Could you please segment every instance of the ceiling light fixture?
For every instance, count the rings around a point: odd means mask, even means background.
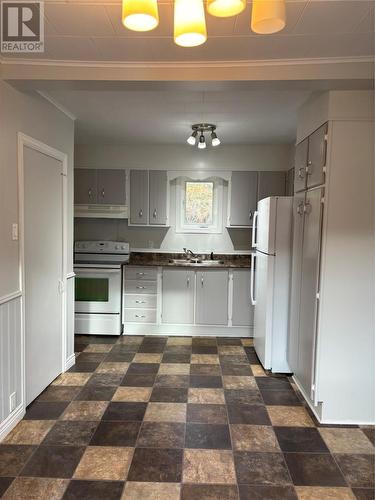
[[[272,34],[280,31],[286,26],[286,11],[285,0],[253,0],[251,23],[251,28],[255,33],[262,34]]]
[[[124,26],[130,30],[142,32],[154,30],[158,26],[159,20],[157,0],[122,0],[122,21]]]
[[[197,144],[197,138],[199,134],[198,147],[200,149],[206,149],[207,145],[205,133],[211,133],[211,144],[213,147],[220,146],[221,142],[216,133],[216,125],[210,124],[202,123],[200,124],[196,124],[192,125],[192,132],[187,141],[188,144],[194,146]]]
[[[246,0],[207,0],[207,9],[208,13],[214,16],[219,17],[229,17],[237,15],[241,13],[245,9],[246,5]]]
[[[177,45],[184,47],[194,47],[203,44],[207,39],[207,33],[205,15],[203,0],[175,0],[174,9],[174,40]]]

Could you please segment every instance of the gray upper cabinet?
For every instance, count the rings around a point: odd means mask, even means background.
[[[162,322],[169,324],[194,324],[194,319],[195,271],[183,269],[164,269],[162,281]]]
[[[74,203],[86,205],[91,204],[97,204],[97,170],[93,169],[74,169]]]
[[[208,271],[200,271],[196,273],[196,314],[195,323],[205,325],[228,325],[228,270],[210,270]]]
[[[324,184],[325,178],[326,153],[327,149],[327,142],[326,137],[328,129],[328,124],[324,124],[309,137],[309,146],[307,168],[307,188],[318,186]]]
[[[166,225],[167,221],[167,171],[149,171],[149,225]]]
[[[233,270],[233,299],[232,322],[232,326],[249,326],[253,325],[254,308],[251,304],[250,293],[250,272],[247,270]]]
[[[257,206],[257,195],[258,173],[256,172],[240,171],[233,171],[231,179],[230,214],[229,226],[236,227],[240,226],[245,227],[252,227],[253,216]]]
[[[294,192],[294,184],[295,170],[296,169],[292,168],[288,170],[286,174],[286,196],[293,196]]]
[[[147,170],[130,170],[130,223],[138,225],[147,225],[148,221],[149,203],[149,176]]]
[[[299,192],[305,190],[306,186],[306,178],[307,176],[306,171],[308,159],[309,140],[307,138],[300,143],[296,146],[295,157],[295,167],[294,184],[294,188],[295,192]]]
[[[99,204],[114,205],[126,205],[126,174],[125,170],[113,169],[101,169],[97,171],[97,182],[98,202]]]
[[[258,172],[258,200],[259,200],[273,196],[285,196],[286,182],[285,172],[281,171],[281,172],[266,171],[264,172]]]

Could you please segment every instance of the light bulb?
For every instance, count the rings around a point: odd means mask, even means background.
[[[143,32],[152,30],[158,26],[159,20],[157,0],[122,0],[122,21],[124,26],[130,30]]]
[[[213,147],[219,146],[221,143],[220,139],[218,138],[216,133],[214,132],[212,132],[211,135],[212,142],[211,143]]]
[[[210,14],[217,17],[229,17],[237,15],[241,13],[245,9],[246,5],[246,0],[207,0],[207,9]]]
[[[286,13],[285,0],[253,0],[252,8],[251,27],[252,31],[259,34],[272,34],[280,31],[286,26]]]
[[[198,134],[198,131],[196,130],[195,129],[187,140],[187,143],[190,145],[194,146],[196,143],[196,138]]]
[[[177,45],[184,47],[194,47],[203,44],[207,39],[207,33],[205,15],[203,0],[175,0],[174,9],[174,40]]]
[[[199,139],[198,148],[201,149],[205,149],[206,147],[206,143],[204,134],[202,133]]]

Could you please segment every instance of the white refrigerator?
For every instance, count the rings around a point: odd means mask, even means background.
[[[291,273],[292,227],[292,197],[270,197],[259,201],[257,211],[254,216],[252,242],[253,249],[251,271],[251,302],[255,306],[254,315],[254,346],[257,354],[264,368],[276,373],[289,373],[290,369],[287,362],[287,346],[289,315],[289,308]]]

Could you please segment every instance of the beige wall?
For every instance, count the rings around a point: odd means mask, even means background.
[[[69,248],[72,248],[72,231],[73,176],[74,122],[37,94],[25,94],[16,90],[4,82],[0,82],[0,298],[15,292],[19,289],[19,242],[11,240],[11,233],[12,223],[18,223],[18,187],[17,164],[17,133],[22,132],[63,152],[68,154],[68,203],[69,207],[68,228]],[[72,255],[69,255],[68,266],[68,273],[72,268]]]

